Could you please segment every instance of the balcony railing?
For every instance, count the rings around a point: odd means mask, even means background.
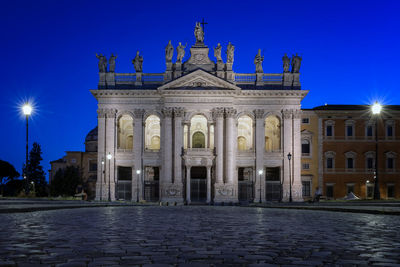
[[[119,83],[128,83],[135,82],[136,80],[136,74],[126,73],[118,73],[120,74],[115,74],[115,81]]]

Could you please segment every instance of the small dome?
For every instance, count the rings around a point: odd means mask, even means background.
[[[85,139],[85,142],[93,141],[97,141],[98,139],[98,127],[96,126],[95,128],[90,131],[87,135]]]

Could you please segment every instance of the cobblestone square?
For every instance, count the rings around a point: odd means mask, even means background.
[[[161,207],[156,206],[140,207],[113,207],[70,209],[22,213],[0,214],[0,266],[36,266],[40,264],[48,266],[130,266],[151,264],[189,266],[197,265],[280,266],[400,266],[400,222],[397,216],[301,210],[273,209],[244,207],[192,206]]]

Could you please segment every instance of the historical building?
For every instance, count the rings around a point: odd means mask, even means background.
[[[370,105],[326,105],[313,108],[313,110],[318,117],[318,132],[314,131],[314,135],[318,135],[318,160],[318,177],[319,185],[328,199],[342,198],[351,192],[361,198],[373,198],[374,192],[374,184],[377,170],[381,199],[400,198],[400,172],[399,168],[400,138],[400,106],[383,106],[381,113],[373,116]],[[377,159],[378,164],[374,165]]]
[[[307,93],[300,85],[299,76],[301,58],[297,54],[291,58],[284,55],[282,73],[264,73],[262,65],[264,59],[259,50],[254,59],[255,73],[246,74],[233,72],[235,46],[227,44],[225,62],[221,55],[222,47],[219,43],[214,49],[214,58],[210,59],[208,46],[204,43],[204,33],[199,23],[195,25],[195,42],[190,48],[190,54],[186,56],[185,46],[180,43],[175,49],[170,41],[165,49],[166,68],[164,73],[144,73],[142,67],[144,59],[138,51],[133,61],[135,73],[115,73],[116,56],[112,55],[108,62],[104,55],[97,55],[99,62],[99,78],[98,88],[90,91],[98,101],[98,144],[97,173],[96,200],[121,199],[137,201],[191,202],[218,203],[224,202],[281,200],[288,201],[291,192],[294,201],[302,201],[301,151],[302,141],[300,103]],[[177,55],[174,63],[174,51]]]
[[[51,166],[51,170],[49,170],[49,183],[51,183],[53,178],[56,174],[59,169],[64,169],[68,166],[73,166],[79,168],[83,183],[83,186],[87,194],[89,199],[93,199],[95,196],[95,190],[97,178],[97,157],[98,159],[97,150],[97,126],[86,135],[85,141],[85,151],[66,151],[66,154],[63,158],[50,162]]]

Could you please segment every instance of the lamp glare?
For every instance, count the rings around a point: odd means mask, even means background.
[[[112,156],[110,153],[107,155],[107,159],[111,160]]]
[[[22,108],[24,115],[30,115],[32,111],[32,106],[30,104],[26,103],[27,104],[24,104]]]
[[[375,102],[372,106],[372,113],[374,114],[378,114],[380,113],[382,108],[381,104],[380,104],[377,102]]]

